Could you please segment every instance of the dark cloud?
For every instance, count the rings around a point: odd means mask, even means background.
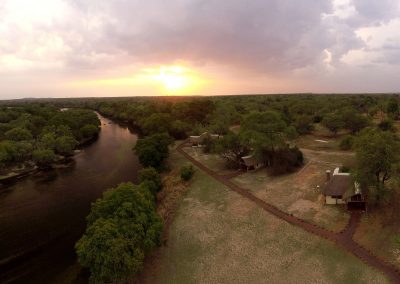
[[[228,1],[209,1],[194,0],[190,1],[152,1],[148,2],[138,1],[115,1],[111,3],[87,1],[79,3],[90,16],[106,14],[102,28],[104,32],[101,43],[93,47],[95,49],[106,46],[116,48],[129,54],[138,61],[152,63],[169,62],[181,59],[200,64],[209,62],[271,72],[300,68],[314,63],[321,58],[323,50],[336,45],[337,37],[354,38],[348,42],[353,45],[355,36],[332,30],[332,26],[323,24],[322,13],[332,13],[331,1],[305,0],[300,2],[291,0],[247,1],[236,0]],[[337,54],[347,52],[348,48],[337,47]]]

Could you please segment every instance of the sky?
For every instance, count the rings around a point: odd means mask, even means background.
[[[35,97],[137,96],[156,95],[220,95],[266,93],[331,93],[400,92],[400,0],[228,0],[145,0],[0,0],[0,99]]]

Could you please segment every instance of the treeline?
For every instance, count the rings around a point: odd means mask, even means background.
[[[100,122],[97,116],[92,110],[74,109],[66,109],[62,111],[58,108],[49,104],[24,104],[11,107],[0,107],[0,165],[3,172],[14,167],[31,166],[35,164],[40,167],[46,167],[61,157],[71,155],[76,147],[81,143],[96,136],[100,130]]]

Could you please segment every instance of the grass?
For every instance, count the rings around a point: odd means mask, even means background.
[[[221,157],[215,154],[207,153],[203,153],[203,148],[193,147],[188,147],[184,149],[186,150],[185,151],[194,158],[199,161],[203,164],[212,169],[220,174],[228,174],[238,171],[236,170],[230,170],[226,168],[226,161]]]
[[[359,243],[370,250],[375,254],[400,268],[400,245],[398,238],[400,234],[399,205],[397,201],[390,205],[384,205],[379,208],[370,208],[368,214],[364,215],[354,235],[354,239]],[[398,200],[400,194],[397,194],[396,200]]]
[[[276,218],[242,197],[226,188],[197,168],[194,177],[170,228],[167,245],[162,247],[148,260],[141,276],[133,283],[300,283],[387,283],[386,279],[353,256],[340,250],[332,243],[304,231]],[[172,149],[169,161],[170,166],[177,167],[188,164],[186,160]]]

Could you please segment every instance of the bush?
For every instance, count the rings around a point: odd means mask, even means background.
[[[194,173],[194,169],[192,165],[188,165],[181,168],[180,173],[181,179],[185,181],[189,181],[192,177]]]
[[[339,146],[341,150],[350,150],[352,148],[354,140],[354,137],[349,135],[350,136],[345,136],[340,142]]]

